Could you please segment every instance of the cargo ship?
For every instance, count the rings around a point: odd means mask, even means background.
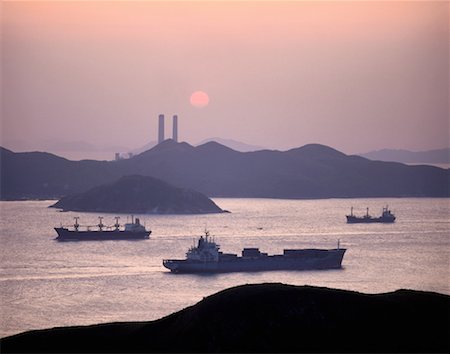
[[[369,208],[366,209],[366,214],[363,216],[359,217],[354,215],[353,212],[353,207],[351,207],[351,213],[350,215],[346,215],[347,221],[347,223],[393,223],[396,219],[395,215],[391,213],[391,212],[388,208],[388,206],[387,206],[383,208],[382,215],[379,217],[373,217],[369,215]]]
[[[285,249],[281,255],[269,255],[260,251],[259,248],[243,248],[241,257],[236,254],[224,253],[220,251],[220,246],[211,239],[208,231],[205,231],[205,236],[200,237],[197,244],[191,247],[186,254],[186,259],[169,259],[163,260],[163,265],[173,273],[211,273],[234,272],[248,272],[282,270],[303,270],[338,269],[342,267],[341,265],[346,249],[340,248],[339,241],[336,249]]]
[[[102,240],[127,240],[148,239],[152,231],[146,229],[140,222],[139,218],[134,218],[132,215],[131,219],[131,223],[125,223],[123,230],[119,222],[119,217],[115,218],[116,222],[114,225],[109,227],[104,225],[102,221],[103,217],[99,217],[99,224],[94,226],[97,230],[91,230],[91,226],[85,226],[85,230],[81,230],[81,226],[78,222],[79,217],[75,217],[75,222],[72,229],[63,226],[54,228],[58,235],[56,240],[61,241],[84,241],[93,240],[97,241]]]

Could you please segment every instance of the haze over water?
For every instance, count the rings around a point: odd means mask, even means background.
[[[1,250],[0,300],[1,310],[0,337],[33,329],[117,321],[140,321],[157,319],[200,301],[203,297],[232,286],[249,283],[274,282],[301,285],[314,285],[373,293],[393,291],[402,288],[433,291],[450,295],[448,279],[450,241],[448,235],[450,223],[448,199],[423,199],[405,198],[301,200],[249,199],[215,199],[221,208],[230,210],[232,214],[169,216],[140,215],[141,220],[153,231],[150,241],[56,242],[53,227],[73,223],[73,216],[80,216],[80,224],[98,224],[97,213],[61,213],[54,209],[46,208],[54,201],[1,202],[0,238]],[[172,274],[161,265],[164,258],[184,258],[186,252],[206,226],[225,252],[239,253],[243,247],[257,247],[270,254],[281,253],[284,248],[335,248],[339,239],[342,247],[347,248],[342,270],[314,271],[287,271],[221,274],[208,276]],[[372,215],[378,215],[387,203],[398,218],[394,224],[346,224],[345,216],[353,205],[355,214],[363,214],[368,206]],[[103,214],[105,224],[113,224],[113,214]],[[127,215],[121,215],[121,223],[126,221]]]

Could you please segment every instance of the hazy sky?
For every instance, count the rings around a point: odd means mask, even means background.
[[[157,119],[160,112],[166,115],[166,137],[171,131],[171,116],[179,114],[179,139],[193,143],[216,136],[282,150],[315,142],[325,144],[347,153],[356,153],[385,148],[425,150],[449,146],[449,2],[401,2],[333,1],[248,2],[94,1],[3,1],[2,5],[2,109],[1,144],[16,151],[40,149],[53,143],[80,141],[100,147],[117,146],[137,148],[157,138]],[[191,106],[190,94],[198,89],[209,94],[209,104],[202,108]]]

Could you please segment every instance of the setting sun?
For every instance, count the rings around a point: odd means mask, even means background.
[[[190,102],[192,106],[201,108],[207,106],[209,102],[209,98],[208,94],[202,91],[195,91],[190,97]]]

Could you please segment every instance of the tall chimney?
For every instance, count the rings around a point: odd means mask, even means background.
[[[164,141],[164,116],[165,115],[161,114],[159,116],[159,122],[158,139],[158,144],[159,144]]]
[[[173,140],[176,142],[178,142],[178,117],[179,116],[175,115],[173,117]]]

